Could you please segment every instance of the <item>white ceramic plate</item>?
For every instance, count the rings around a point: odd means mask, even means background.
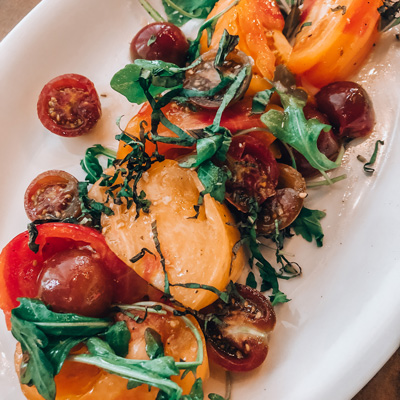
[[[293,239],[287,248],[291,258],[300,263],[304,272],[301,278],[282,284],[282,289],[294,300],[277,308],[278,322],[270,341],[270,352],[267,362],[256,372],[234,377],[233,399],[328,400],[350,399],[373,376],[400,344],[400,249],[399,245],[400,207],[400,140],[398,136],[400,108],[400,45],[392,32],[377,45],[371,58],[356,78],[369,92],[375,105],[377,120],[375,131],[371,137],[348,150],[343,170],[349,175],[347,180],[333,186],[310,191],[307,207],[328,211],[323,223],[325,234],[324,247],[319,249],[299,238]],[[110,89],[109,82],[113,74],[129,62],[129,43],[134,34],[149,18],[136,0],[43,0],[0,45],[0,117],[1,137],[0,158],[2,195],[0,199],[0,247],[26,228],[27,221],[23,208],[23,194],[29,182],[39,173],[48,169],[64,169],[83,179],[79,164],[86,148],[95,143],[115,146],[114,135],[118,133],[114,120],[121,115],[133,116],[134,109],[124,98]],[[71,139],[58,137],[46,131],[36,117],[36,99],[44,84],[57,75],[71,72],[85,75],[93,81],[102,97],[103,117],[94,132],[84,137]],[[0,399],[23,400],[13,368],[14,341],[0,317]],[[385,139],[385,144],[377,160],[375,174],[369,178],[362,172],[362,164],[355,159],[359,153],[369,158],[376,139]],[[221,388],[221,373],[209,385]]]

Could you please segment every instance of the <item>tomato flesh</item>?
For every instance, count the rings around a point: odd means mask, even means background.
[[[237,291],[242,298],[236,299],[228,304],[218,302],[206,310],[214,314],[223,323],[217,323],[212,320],[207,323],[207,327],[205,332],[209,357],[219,365],[227,370],[235,372],[249,371],[260,366],[265,359],[268,353],[268,335],[274,328],[276,321],[275,313],[271,304],[261,293],[256,290],[244,285],[236,284]]]
[[[227,165],[233,176],[226,183],[226,198],[241,211],[247,211],[249,207],[249,203],[254,197],[258,204],[262,204],[267,198],[275,194],[275,188],[278,182],[279,170],[275,159],[269,149],[262,140],[257,137],[248,135],[239,135],[233,137],[227,158]]]
[[[78,189],[78,180],[70,174],[64,171],[55,170],[51,170],[39,174],[30,184],[25,192],[24,203],[25,210],[28,217],[31,221],[40,220],[55,219],[76,218],[81,214],[81,210]]]
[[[66,137],[73,137],[82,135],[88,132],[95,126],[101,115],[101,106],[99,98],[93,83],[87,78],[81,75],[75,74],[64,74],[53,79],[44,86],[39,96],[37,107],[38,116],[43,125],[52,132],[58,135]]]

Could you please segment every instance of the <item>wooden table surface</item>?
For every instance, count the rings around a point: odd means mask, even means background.
[[[352,400],[400,400],[400,349],[395,353],[392,357],[376,375]],[[4,38],[11,29],[34,7],[41,1],[39,0],[0,0],[0,41]]]

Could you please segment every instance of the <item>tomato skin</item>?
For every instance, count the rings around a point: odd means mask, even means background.
[[[107,315],[112,302],[113,288],[110,282],[112,278],[102,262],[96,254],[86,249],[70,249],[61,251],[44,261],[41,272],[38,277],[39,290],[38,295],[43,302],[51,307],[53,311],[61,313],[68,312],[91,317],[99,317]]]
[[[63,74],[49,81],[43,88],[39,96],[37,107],[38,116],[45,128],[58,135],[65,137],[73,137],[80,136],[90,131],[101,117],[101,107],[100,100],[93,83],[87,78],[81,75],[75,74]]]
[[[347,81],[335,82],[323,87],[315,96],[319,110],[326,114],[331,124],[334,126],[336,134],[341,138],[354,138],[367,136],[372,130],[375,123],[375,115],[372,103],[366,91],[358,83]]]
[[[78,189],[78,183],[77,179],[67,172],[59,170],[50,170],[40,174],[31,182],[26,190],[24,197],[24,205],[27,216],[32,221],[38,220],[55,219],[76,218],[81,214],[81,210]]]
[[[125,274],[128,267],[110,250],[102,234],[91,228],[78,225],[63,223],[47,223],[37,226],[38,235],[36,241],[39,246],[39,250],[36,254],[28,248],[29,235],[27,231],[20,234],[8,243],[0,255],[0,308],[4,311],[8,324],[10,315],[12,309],[18,306],[17,297],[24,297],[35,298],[38,294],[38,277],[42,270],[44,262],[58,252],[70,249],[88,248],[96,254],[103,263],[112,277],[113,281],[117,281],[120,276]],[[115,289],[114,301],[118,300],[119,292]],[[138,277],[138,284],[148,285]],[[142,289],[138,286],[136,290],[140,293]]]
[[[154,22],[142,28],[134,37],[130,45],[130,51],[132,60],[138,59],[155,60],[160,60],[178,65],[182,67],[185,64],[187,52],[189,48],[189,44],[184,34],[178,27],[171,23],[163,22]],[[149,42],[154,41],[149,44]]]
[[[268,353],[268,334],[274,329],[276,322],[276,318],[274,310],[271,304],[260,292],[245,285],[236,284],[237,290],[242,299],[235,299],[234,305],[232,303],[225,305],[220,302],[206,309],[206,312],[213,312],[223,323],[219,324],[209,321],[205,332],[207,344],[209,358],[225,369],[234,372],[241,372],[253,370],[262,364]]]

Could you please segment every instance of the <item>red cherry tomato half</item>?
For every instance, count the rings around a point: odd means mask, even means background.
[[[275,188],[278,182],[279,172],[278,164],[272,154],[265,142],[258,137],[249,135],[238,135],[233,137],[232,142],[227,157],[227,165],[233,176],[226,183],[226,198],[240,210],[245,212],[248,210],[249,202],[254,197],[260,205],[269,197],[275,194]]]
[[[239,294],[242,298],[228,304],[220,302],[214,303],[212,307],[206,310],[212,312],[223,323],[217,323],[212,320],[208,322],[205,334],[207,342],[207,347],[209,358],[225,369],[231,371],[236,372],[249,371],[261,365],[267,356],[268,350],[268,335],[274,328],[276,321],[275,313],[271,304],[260,292],[247,286],[236,284],[237,289]]]
[[[91,252],[93,256],[99,260],[111,276],[110,285],[113,289],[113,303],[130,298],[126,292],[127,288],[121,283],[124,276],[131,273],[129,268],[110,250],[101,233],[93,229],[79,225],[63,223],[47,223],[37,226],[38,235],[36,239],[39,249],[36,254],[28,248],[29,236],[27,231],[20,234],[10,241],[0,254],[0,307],[4,312],[9,323],[10,311],[18,305],[17,297],[26,297],[33,298],[37,297],[39,289],[38,278],[42,271],[46,261],[58,253],[74,249]],[[147,283],[136,275],[134,279],[130,277],[133,286],[129,288],[132,301],[139,301],[147,292]]]
[[[51,170],[39,174],[30,184],[25,192],[24,201],[25,210],[28,217],[31,221],[39,220],[54,219],[62,220],[66,218],[76,218],[81,214],[81,210],[78,189],[78,182],[76,178],[67,172],[59,170]]]
[[[95,126],[101,115],[101,106],[99,98],[93,83],[87,78],[81,75],[75,74],[65,74],[57,77],[48,82],[43,88],[39,96],[37,107],[38,116],[43,125],[52,132],[60,136],[69,137],[81,136],[89,131]]]
[[[184,34],[178,27],[171,23],[161,22],[155,22],[142,28],[135,36],[130,45],[130,51],[132,60],[139,59],[156,60],[160,60],[178,65],[179,66],[184,66],[185,64],[187,52],[189,48],[189,44]]]

